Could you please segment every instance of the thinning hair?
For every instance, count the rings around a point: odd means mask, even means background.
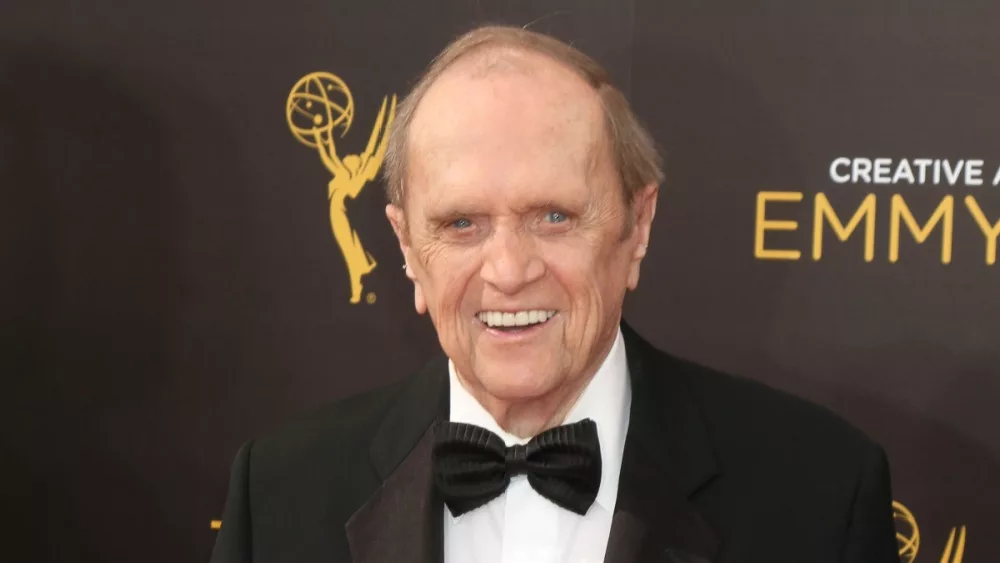
[[[385,187],[390,204],[402,207],[405,200],[409,130],[417,107],[428,90],[439,77],[458,60],[477,53],[508,50],[540,54],[570,69],[594,89],[603,109],[606,133],[626,205],[632,207],[636,196],[643,187],[663,182],[662,160],[651,136],[632,111],[624,95],[612,84],[606,71],[594,60],[575,48],[547,35],[517,27],[495,26],[484,26],[465,33],[447,46],[432,62],[399,107],[390,131],[384,166]],[[632,213],[628,213],[626,231],[631,232]]]

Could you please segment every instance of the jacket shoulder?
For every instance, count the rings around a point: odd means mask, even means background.
[[[264,472],[284,473],[298,467],[319,467],[340,464],[349,459],[367,459],[367,447],[393,401],[399,394],[403,380],[392,384],[340,399],[299,417],[253,440],[252,457],[255,471],[259,477]]]
[[[255,553],[281,553],[290,544],[330,544],[336,550],[346,549],[346,538],[330,531],[340,529],[351,515],[381,484],[372,466],[369,453],[371,439],[400,390],[400,382],[388,386],[339,400],[290,422],[248,443],[245,447],[245,483]]]
[[[728,465],[781,473],[800,473],[816,475],[839,475],[846,480],[853,480],[865,459],[880,452],[880,447],[863,432],[830,409],[755,380],[723,372],[660,352],[666,371],[675,374],[696,400],[722,461]]]

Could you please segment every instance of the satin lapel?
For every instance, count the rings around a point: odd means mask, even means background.
[[[433,563],[439,561],[440,541],[443,504],[436,499],[433,490],[431,459],[432,432],[428,430],[408,456],[375,493],[347,522],[346,531],[354,563]]]
[[[384,483],[350,519],[345,527],[354,563],[439,563],[443,561],[443,503],[434,492],[431,457],[432,445],[431,427],[436,420],[448,420],[447,361],[439,357],[404,384],[400,393],[373,439],[370,451],[371,462]]]
[[[632,403],[615,512],[605,559],[606,563],[710,563],[720,548],[718,534],[702,517],[690,499],[718,473],[708,433],[694,397],[668,365],[669,358],[654,349],[623,322],[622,329],[625,339],[632,390]]]

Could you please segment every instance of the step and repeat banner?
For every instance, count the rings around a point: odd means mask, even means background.
[[[231,460],[241,442],[322,404],[399,379],[438,351],[431,324],[412,310],[412,295],[384,209],[381,181],[343,172],[364,161],[374,174],[395,108],[422,69],[449,40],[479,23],[510,23],[551,33],[591,54],[610,70],[662,147],[668,169],[641,286],[626,302],[626,318],[659,347],[713,367],[766,382],[830,407],[885,445],[892,466],[899,546],[903,562],[1000,562],[1000,267],[996,266],[1000,218],[1000,33],[1000,3],[980,1],[894,0],[787,1],[767,0],[413,0],[244,2],[181,0],[170,2],[36,0],[0,6],[0,382],[3,561],[167,562],[208,560],[221,514]],[[810,518],[810,498],[797,509]]]

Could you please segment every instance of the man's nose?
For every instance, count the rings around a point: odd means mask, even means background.
[[[513,230],[499,230],[494,232],[483,248],[484,256],[481,272],[482,279],[504,294],[514,294],[543,276],[545,272],[544,263],[536,251],[534,241],[525,233]]]

